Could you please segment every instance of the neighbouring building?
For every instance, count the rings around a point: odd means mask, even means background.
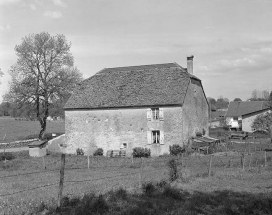
[[[226,117],[227,123],[233,128],[241,129],[244,131],[248,132],[252,132],[251,125],[256,117],[261,114],[265,113],[269,111],[268,102],[264,101],[234,101],[229,103],[228,112],[227,110]]]
[[[90,155],[98,148],[102,148],[105,155],[108,150],[126,150],[126,154],[130,155],[134,147],[139,147],[150,148],[152,156],[162,155],[169,152],[169,146],[174,144],[187,145],[190,137],[195,136],[197,132],[208,134],[209,110],[208,103],[204,91],[201,80],[193,75],[193,56],[187,58],[187,69],[175,63],[135,66],[112,68],[106,68],[98,72],[93,76],[83,81],[75,92],[70,97],[65,106],[65,133],[67,146],[66,153],[75,153],[78,148],[82,149]]]
[[[221,120],[225,120],[225,116],[227,111],[225,110],[220,109],[218,110],[211,110],[210,115],[210,127],[213,128],[220,127],[220,122]]]

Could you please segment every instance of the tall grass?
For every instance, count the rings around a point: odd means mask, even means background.
[[[255,194],[234,192],[229,190],[217,191],[210,193],[197,192],[191,193],[172,187],[168,184],[161,189],[157,184],[148,183],[142,193],[137,194],[129,193],[122,188],[97,196],[91,193],[85,195],[81,198],[71,198],[65,197],[65,200],[62,205],[62,214],[134,214],[242,214],[246,215],[255,214],[272,214],[272,197],[271,193],[267,194]],[[38,213],[45,209],[48,210],[48,214],[55,214],[55,208],[51,208],[44,205],[41,207],[35,208],[34,213]]]

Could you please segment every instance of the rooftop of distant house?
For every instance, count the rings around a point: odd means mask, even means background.
[[[226,114],[226,117],[239,117],[248,114],[260,111],[269,109],[267,101],[233,101],[229,103],[229,105],[228,110]]]

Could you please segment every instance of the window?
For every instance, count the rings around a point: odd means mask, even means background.
[[[152,119],[154,120],[158,120],[159,118],[159,108],[152,108]]]
[[[163,108],[148,108],[147,111],[147,117],[148,121],[159,121],[157,120],[163,121],[164,119]]]
[[[157,144],[161,143],[160,142],[160,131],[152,131],[152,143]]]
[[[127,143],[122,143],[120,147],[120,149],[126,149],[127,147]]]

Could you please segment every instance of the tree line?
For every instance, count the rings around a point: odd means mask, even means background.
[[[260,91],[255,89],[255,90],[252,91],[250,98],[245,101],[268,101],[268,105],[272,108],[272,90],[269,94],[269,91],[265,90]],[[224,98],[223,96],[220,96],[217,100],[213,98],[209,97],[207,98],[210,105],[212,111],[215,111],[219,109],[227,109],[230,101],[228,98]],[[242,101],[242,99],[238,98],[236,98],[232,101]]]

